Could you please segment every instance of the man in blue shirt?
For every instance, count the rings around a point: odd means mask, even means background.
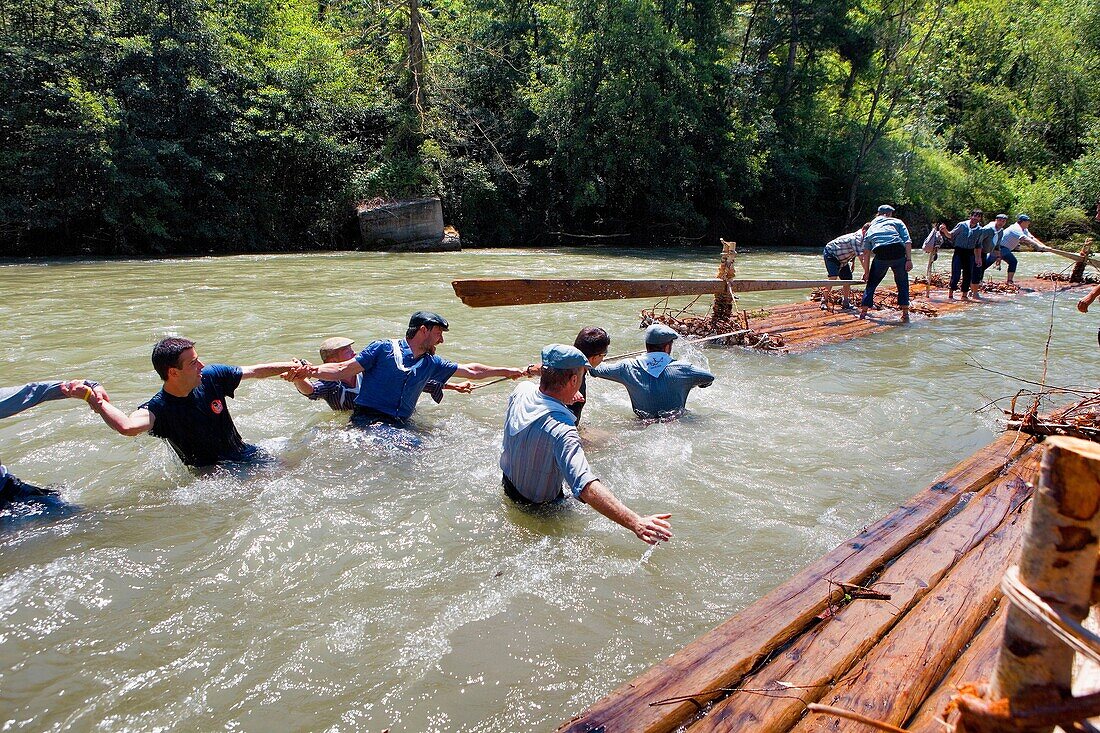
[[[81,380],[37,382],[18,387],[0,388],[0,418],[10,417],[44,402],[68,398],[83,399],[90,402],[107,399],[107,395],[97,383]],[[44,509],[65,506],[55,490],[27,484],[9,473],[6,467],[0,461],[0,516],[15,514],[38,514]]]
[[[312,381],[304,378],[292,380],[296,389],[310,400],[323,399],[333,411],[350,411],[354,409],[354,402],[361,388],[362,372],[347,379],[336,381]],[[319,350],[323,363],[336,363],[354,359],[356,353],[351,347],[354,341],[345,337],[331,337],[322,342]],[[429,394],[436,403],[442,402],[444,389],[468,394],[474,386],[468,381],[455,385],[429,381],[423,391]],[[296,360],[299,365],[309,366],[310,362],[303,360]]]
[[[528,381],[519,385],[509,399],[505,420],[502,455],[500,460],[503,487],[507,496],[520,505],[544,504],[564,498],[563,485],[578,499],[613,521],[633,532],[640,539],[650,544],[671,539],[670,514],[656,514],[643,517],[627,507],[604,486],[588,464],[572,414],[567,405],[575,400],[588,359],[580,350],[574,347],[555,344],[543,348],[539,387]]]
[[[902,314],[902,322],[909,322],[909,288],[908,273],[912,268],[912,241],[906,226],[902,221],[894,216],[895,207],[885,204],[878,207],[878,214],[871,222],[864,236],[864,248],[871,251],[873,258],[861,302],[859,317],[865,319],[867,311],[874,303],[874,293],[888,271],[892,271],[898,292],[898,301]]]
[[[200,361],[191,339],[171,337],[163,339],[155,345],[152,355],[152,365],[165,383],[160,391],[128,416],[105,400],[93,400],[92,405],[107,425],[123,435],[134,436],[147,432],[166,441],[187,466],[203,467],[225,462],[250,461],[263,455],[259,448],[244,442],[235,427],[225,399],[235,397],[235,390],[243,379],[273,377],[298,366],[292,361],[239,367],[218,364],[206,366]]]
[[[284,377],[292,381],[310,377],[330,381],[346,380],[362,374],[361,388],[354,402],[353,423],[364,426],[379,423],[404,426],[412,415],[419,397],[430,380],[444,385],[454,375],[468,379],[503,377],[514,379],[529,375],[526,369],[493,367],[475,363],[460,365],[436,355],[436,347],[444,342],[444,332],[450,328],[448,322],[437,314],[419,310],[411,316],[405,339],[377,340],[370,343],[354,358],[318,366],[298,365]]]
[[[961,300],[966,301],[971,298],[980,299],[977,282],[980,282],[983,263],[982,249],[983,229],[981,223],[983,211],[976,209],[970,212],[969,219],[958,222],[952,230],[948,231],[945,225],[940,224],[940,232],[953,243],[954,251],[952,263],[952,271],[949,285],[948,298],[954,300],[954,290],[961,285]],[[973,278],[976,270],[979,274],[977,279]]]
[[[643,419],[655,419],[677,417],[684,412],[688,395],[695,386],[706,388],[714,382],[714,375],[689,363],[672,359],[671,353],[673,341],[679,338],[678,334],[666,325],[656,323],[649,326],[645,333],[646,354],[636,359],[625,360],[615,364],[602,364],[588,370],[593,377],[620,383],[627,389],[635,415]]]

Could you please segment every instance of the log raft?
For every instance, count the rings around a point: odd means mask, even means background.
[[[787,352],[802,353],[824,346],[843,342],[903,326],[900,320],[900,312],[888,310],[869,311],[866,319],[858,319],[858,311],[821,311],[819,302],[805,301],[767,308],[765,315],[749,319],[749,327],[759,333],[767,333],[782,336]],[[913,307],[927,304],[943,315],[986,305],[1006,302],[1018,296],[1000,293],[984,294],[979,302],[947,299],[946,289],[933,288],[929,297],[923,297],[924,285],[912,284],[910,290]],[[1053,282],[1036,278],[1017,278],[1022,293],[1035,292],[1064,292],[1091,286],[1084,283]],[[857,304],[862,284],[856,281],[853,285],[852,301]],[[926,317],[914,311],[912,318],[913,322],[926,321]],[[876,293],[894,292],[893,288],[880,287]]]
[[[558,729],[560,733],[752,731],[760,733],[873,730],[847,717],[808,710],[810,703],[830,706],[909,731],[943,731],[938,720],[958,683],[990,678],[1004,630],[1005,612],[999,582],[1016,560],[1025,532],[1043,447],[1037,438],[1010,432],[963,461],[892,513],[868,527],[729,620],[603,698]]]

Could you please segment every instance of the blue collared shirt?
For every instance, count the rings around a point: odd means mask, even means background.
[[[356,360],[363,369],[362,382],[354,404],[377,411],[405,421],[412,415],[419,397],[428,381],[446,383],[458,368],[458,364],[433,354],[426,353],[415,359],[407,341],[402,340],[379,340],[371,342],[356,356]]]
[[[714,375],[687,362],[670,360],[658,377],[646,369],[646,359],[662,352],[652,352],[645,356],[612,364],[604,364],[588,369],[591,376],[620,383],[627,389],[634,412],[641,418],[650,419],[675,415],[684,411],[690,390],[696,386],[707,387],[714,381]]]
[[[863,239],[864,248],[871,250],[877,257],[880,253],[876,251],[886,247],[890,258],[899,257],[904,255],[903,245],[912,241],[906,226],[900,219],[880,215],[873,219]],[[899,250],[900,254],[894,251]]]
[[[981,246],[981,240],[983,228],[979,224],[971,227],[968,220],[958,222],[951,231],[951,239],[953,246],[956,250],[972,250]]]

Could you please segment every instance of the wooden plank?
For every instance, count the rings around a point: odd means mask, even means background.
[[[668,733],[694,716],[699,707],[690,701],[666,705],[650,705],[663,699],[731,686],[760,660],[804,630],[827,607],[833,581],[859,583],[924,534],[956,505],[961,493],[979,490],[1002,472],[1004,466],[1033,444],[1032,439],[1014,435],[1001,435],[978,454],[971,456],[903,505],[817,561],[730,620],[703,635],[677,653],[593,704],[588,710],[559,728],[570,733],[584,733],[600,729],[606,733]],[[700,703],[706,703],[718,696],[718,691],[696,696]]]
[[[1100,260],[1075,253],[1057,249],[1044,245],[1033,245],[1034,249],[1039,252],[1050,253],[1055,254],[1079,263],[1084,261],[1095,267],[1100,268]]]
[[[878,721],[898,725],[913,714],[955,662],[962,650],[990,614],[1001,596],[998,580],[1018,554],[1026,526],[1024,518],[1018,514],[999,528],[984,542],[965,556],[941,583],[892,629],[890,633],[861,660],[859,673],[847,677],[821,700],[825,704],[865,715]],[[810,714],[792,729],[792,733],[827,731],[831,733],[866,733],[866,725],[828,715]]]
[[[960,685],[990,679],[1004,633],[1007,605],[1002,601],[999,605],[993,620],[987,622],[958,661],[951,669],[945,679],[923,703],[906,727],[913,733],[946,733],[939,719]]]
[[[686,279],[544,279],[499,278],[454,280],[452,285],[457,296],[469,307],[482,307],[637,298],[657,298],[686,295],[719,295],[727,292],[727,285],[734,293],[817,288],[832,283],[827,280],[774,280],[752,279],[726,281],[718,279],[690,280]]]
[[[751,730],[755,733],[773,733],[787,730],[799,720],[807,703],[819,701],[831,688],[832,681],[843,677],[910,609],[938,584],[960,557],[975,548],[1032,494],[1029,482],[1038,466],[1040,451],[1035,446],[1013,466],[1011,473],[992,482],[982,493],[971,498],[965,508],[899,557],[870,587],[891,597],[887,600],[854,600],[831,618],[812,629],[757,672],[742,680],[738,686],[747,690],[766,691],[758,694],[733,694],[715,705],[702,719],[690,726],[690,733],[710,731]]]

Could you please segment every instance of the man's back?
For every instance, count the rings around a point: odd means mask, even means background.
[[[640,359],[624,361],[611,365],[602,365],[589,369],[592,376],[617,382],[626,387],[635,413],[644,418],[656,418],[680,413],[684,411],[689,392],[694,386],[707,387],[714,381],[714,376],[708,372],[683,361],[675,361],[662,352],[651,352]]]

